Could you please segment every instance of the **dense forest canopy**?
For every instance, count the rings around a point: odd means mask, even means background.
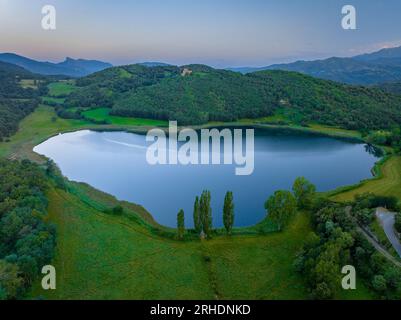
[[[218,70],[202,65],[192,65],[180,67],[170,66],[166,67],[160,66],[151,68],[139,65],[131,65],[107,69],[78,80],[77,85],[81,88],[70,95],[66,102],[67,106],[76,107],[108,107],[112,109],[111,114],[123,116],[141,117],[165,120],[177,120],[181,125],[190,124],[201,124],[211,121],[233,121],[243,118],[257,118],[271,116],[280,109],[285,109],[296,115],[302,125],[313,122],[328,125],[339,126],[349,129],[376,129],[392,127],[401,121],[401,97],[378,89],[347,85],[319,79],[293,72],[279,71],[262,71],[245,75],[225,70]]]
[[[14,299],[22,296],[40,272],[41,268],[50,262],[53,256],[55,244],[55,228],[43,221],[46,216],[47,202],[45,192],[47,187],[46,176],[38,166],[26,160],[21,162],[0,160],[0,279],[0,299]]]
[[[17,130],[19,121],[35,109],[39,101],[37,98],[46,91],[45,85],[40,82],[45,80],[41,76],[35,75],[20,67],[11,64],[0,62],[0,141],[9,136]],[[28,79],[37,83],[37,88],[23,88],[20,81]]]

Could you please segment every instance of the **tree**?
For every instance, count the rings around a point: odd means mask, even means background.
[[[305,178],[304,177],[300,177],[295,180],[292,190],[297,201],[297,205],[299,209],[305,209],[310,208],[311,205],[316,191],[316,187]]]
[[[289,191],[285,191],[279,190],[274,193],[274,195],[269,198],[265,203],[265,209],[267,210],[268,216],[273,222],[277,224],[278,230],[281,231],[283,227],[287,224],[290,218],[295,214],[296,210],[296,201],[293,195]]]
[[[22,285],[23,279],[19,277],[19,271],[17,265],[9,263],[3,260],[0,260],[0,289],[2,298],[9,299],[13,299],[17,298],[18,293],[19,289]]]
[[[194,207],[193,216],[194,224],[194,228],[197,234],[200,234],[202,230],[202,225],[200,208],[199,201],[199,197],[197,196],[195,200]]]
[[[200,210],[201,216],[202,228],[204,232],[208,238],[211,234],[212,228],[212,210],[210,204],[211,200],[211,196],[210,191],[205,190],[202,194],[200,200]]]
[[[122,215],[124,211],[123,207],[120,205],[118,205],[114,207],[113,206],[112,213],[115,215]]]
[[[177,215],[177,227],[178,237],[179,239],[183,239],[185,231],[185,224],[184,211],[181,209]]]
[[[386,291],[387,287],[386,280],[382,275],[375,275],[372,281],[372,285],[375,290],[379,292],[382,292]]]
[[[231,192],[227,192],[224,200],[223,217],[223,221],[227,234],[231,234],[232,229],[234,222],[234,212],[233,193]]]

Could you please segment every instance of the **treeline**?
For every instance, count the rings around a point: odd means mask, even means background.
[[[310,208],[314,199],[316,190],[315,186],[303,177],[299,177],[295,181],[292,188],[292,192],[284,190],[278,190],[265,201],[266,218],[273,222],[277,231],[281,231],[286,227],[298,210],[305,210]],[[211,203],[211,194],[209,190],[204,190],[200,197],[196,197],[193,210],[193,217],[194,231],[196,235],[202,238],[210,238],[214,235]],[[223,209],[222,211],[224,228],[228,236],[231,235],[234,225],[235,216],[234,209],[235,209],[233,193],[229,191],[225,194]],[[185,220],[184,211],[181,209],[177,215],[177,235],[180,240],[184,239],[185,233]]]
[[[194,233],[202,238],[211,238],[213,233],[213,224],[211,202],[211,195],[210,191],[206,190],[202,192],[201,197],[196,197],[194,204],[193,213]],[[223,222],[227,234],[231,234],[234,223],[234,207],[233,192],[227,192],[224,200],[223,215]],[[177,235],[180,240],[184,239],[185,233],[185,215],[183,210],[181,209],[177,215]]]
[[[47,203],[45,195],[47,184],[46,175],[38,166],[26,160],[21,162],[0,160],[0,299],[15,299],[23,297],[27,290],[40,273],[43,266],[49,264],[53,256],[55,244],[55,227],[45,222]]]
[[[9,64],[0,62],[0,142],[11,135],[17,130],[19,121],[33,111],[39,103],[39,96],[45,94],[47,89],[45,84],[41,82],[38,82],[38,89],[24,88],[19,84],[22,79],[34,79],[44,81],[43,77],[31,73],[22,68]]]
[[[383,130],[377,131],[371,133],[366,136],[366,141],[371,144],[376,145],[383,145],[392,147],[396,152],[400,152],[401,150],[401,127],[398,125],[390,130],[384,131]]]
[[[342,289],[342,279],[345,275],[341,273],[343,267],[349,265],[354,266],[357,271],[357,283],[361,284],[362,278],[367,285],[379,298],[390,299],[401,299],[401,269],[390,262],[369,243],[362,233],[358,229],[358,225],[366,229],[373,220],[375,207],[385,205],[392,207],[397,203],[397,199],[382,197],[377,197],[371,194],[366,194],[357,197],[355,202],[346,205],[332,202],[326,199],[318,199],[314,204],[312,210],[312,220],[314,232],[310,234],[302,251],[294,263],[296,270],[306,277],[311,297],[315,299],[331,299],[336,297]]]
[[[0,142],[2,141],[17,131],[19,122],[26,116],[32,112],[36,108],[38,104],[38,100],[20,101],[9,99],[2,99],[0,96]],[[1,80],[0,85],[1,87]]]
[[[192,65],[181,67],[156,67],[152,68],[136,65],[108,69],[78,80],[77,84],[82,87],[67,98],[66,105],[77,107],[112,107],[111,114],[116,115],[168,120],[176,120],[181,124],[201,124],[211,121],[233,121],[243,118],[257,118],[273,115],[280,107],[290,111],[289,121],[305,125],[309,123],[319,123],[327,125],[338,126],[348,129],[369,130],[392,127],[401,121],[401,97],[373,88],[353,86],[317,79],[297,73],[281,71],[262,71],[244,75],[224,70],[217,70],[206,66]],[[185,67],[193,72],[184,76],[181,73]]]

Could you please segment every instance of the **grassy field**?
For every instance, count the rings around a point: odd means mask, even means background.
[[[50,97],[46,96],[48,97],[43,97],[42,99],[44,103],[55,103],[60,104],[64,103],[65,99],[66,98],[60,98]]]
[[[51,136],[65,131],[78,130],[90,126],[89,122],[78,120],[68,120],[57,118],[53,108],[45,106],[40,106],[36,111],[24,119],[20,124],[20,128],[16,134],[10,138],[9,142],[0,143],[0,156],[4,157],[19,158],[28,158],[35,161],[39,161],[42,159],[31,150],[36,145],[42,142],[47,138]],[[51,120],[56,118],[56,121]]]
[[[380,166],[380,172],[379,176],[375,179],[369,180],[364,182],[356,188],[352,188],[349,190],[335,195],[331,198],[336,201],[349,201],[353,200],[356,195],[365,193],[370,192],[374,193],[378,195],[389,196],[394,196],[401,199],[401,156],[392,156]]]
[[[48,85],[49,91],[49,96],[54,97],[66,96],[67,95],[74,91],[76,88],[73,80],[65,80],[63,81],[55,82]]]
[[[159,237],[130,217],[138,215],[135,209],[123,202],[127,216],[115,216],[106,214],[85,202],[74,194],[51,188],[48,195],[50,202],[48,219],[57,225],[58,241],[56,257],[54,262],[57,272],[57,291],[43,291],[37,282],[30,295],[33,298],[43,297],[47,299],[304,299],[308,296],[301,275],[294,272],[292,263],[296,254],[310,231],[309,219],[306,214],[298,214],[288,229],[283,232],[262,236],[250,236],[218,237],[209,241],[197,241],[181,242]],[[90,188],[92,195],[99,205],[111,206],[119,203],[113,198]],[[337,298],[364,299],[372,297],[362,283],[355,292],[343,292],[344,296]],[[82,185],[74,184],[77,189],[89,187]]]
[[[93,109],[83,112],[83,114],[86,118],[91,119],[97,121],[105,121],[110,124],[115,125],[141,126],[168,126],[168,122],[164,121],[148,119],[136,118],[127,117],[113,116],[108,113],[112,110],[108,108],[96,108],[98,109]]]
[[[303,299],[306,295],[304,289],[302,277],[293,271],[292,262],[304,239],[310,230],[308,216],[299,214],[286,232],[263,236],[219,237],[210,241],[200,241],[180,242],[158,237],[132,219],[106,214],[86,204],[70,193],[53,189],[49,193],[49,219],[58,226],[58,242],[57,255],[54,263],[58,273],[58,290],[45,293],[37,284],[32,292],[31,297],[45,296],[50,299],[125,299],[217,299]]]
[[[38,83],[40,83],[40,80],[28,79],[21,79],[19,83],[21,87],[27,89],[25,88],[37,89],[38,87]]]

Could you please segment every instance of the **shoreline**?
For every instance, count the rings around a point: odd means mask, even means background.
[[[26,158],[39,164],[43,164],[48,158],[33,151],[36,146],[60,134],[70,133],[85,130],[89,130],[97,132],[124,132],[138,134],[145,134],[149,130],[155,128],[161,129],[167,131],[166,127],[158,127],[138,126],[132,127],[113,125],[99,125],[86,123],[73,128],[58,128],[48,134],[44,134],[35,141],[22,141],[29,149],[22,153],[21,157],[16,158],[21,159]],[[215,128],[232,127],[230,128],[248,127],[263,130],[286,130],[327,137],[353,142],[366,143],[362,138],[349,131],[335,128],[336,132],[328,132],[323,130],[310,127],[301,127],[254,123],[250,121],[245,121],[241,122],[221,123],[211,123],[200,126],[187,126],[195,130]],[[381,167],[391,157],[382,147],[374,146],[382,151],[384,155],[375,165],[372,169],[372,172],[377,174],[372,178],[363,180],[353,185],[342,186],[331,191],[320,193],[331,197],[347,191],[353,190],[370,181],[380,179],[381,175]],[[259,233],[264,220],[253,225],[234,228],[234,234],[255,233]],[[150,212],[148,212],[152,218],[153,222],[145,221],[146,223],[150,223],[153,227],[172,231],[171,227],[165,226],[158,223]],[[17,133],[11,137],[11,142],[4,142],[0,143],[0,152],[4,144],[11,144],[11,147],[17,143],[13,141],[24,127],[22,123]],[[50,107],[41,105],[38,111],[55,111]],[[72,120],[58,118],[57,121],[70,122],[75,122]],[[79,184],[79,182],[70,181],[69,179],[61,174],[63,178],[70,182]],[[87,184],[92,189],[98,192],[105,193]],[[31,113],[27,118],[34,116]],[[7,157],[11,155],[5,152]],[[126,201],[121,201],[116,198],[120,203]]]

